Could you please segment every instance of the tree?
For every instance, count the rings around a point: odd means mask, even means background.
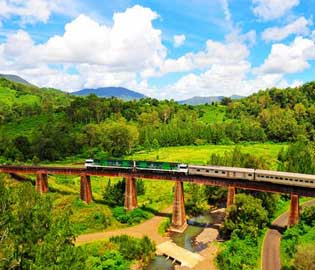
[[[315,270],[315,245],[313,244],[304,244],[299,246],[296,253],[294,257],[294,269],[297,270]]]
[[[290,145],[287,150],[282,150],[278,156],[278,160],[282,162],[279,167],[280,170],[292,172],[312,174],[315,173],[315,169],[314,160],[315,162],[314,153],[314,146],[308,141],[303,138],[296,142]]]
[[[69,220],[70,213],[67,211],[62,215],[58,215],[55,217],[52,213],[52,203],[49,196],[43,197],[36,193],[31,185],[25,184],[15,188],[13,193],[9,192],[0,183],[1,202],[1,210],[6,209],[5,214],[0,216],[0,233],[5,232],[5,237],[1,237],[0,264],[1,269],[52,269],[56,270],[69,269],[75,270],[84,268],[85,262],[84,255],[81,249],[74,246],[75,237],[74,230]]]
[[[227,214],[224,222],[224,226],[223,230],[227,236],[232,233],[243,239],[247,236],[255,238],[259,235],[259,230],[263,228],[267,224],[268,220],[268,215],[267,211],[263,208],[261,199],[257,199],[250,195],[244,194],[236,194],[236,201],[235,205],[230,206],[227,210]]]

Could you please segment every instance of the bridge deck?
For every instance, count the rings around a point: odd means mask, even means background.
[[[159,255],[163,255],[169,257],[178,262],[183,266],[186,266],[192,268],[205,259],[205,258],[198,254],[189,251],[176,245],[173,241],[167,241],[163,243],[158,245],[157,244],[157,249],[156,253]]]

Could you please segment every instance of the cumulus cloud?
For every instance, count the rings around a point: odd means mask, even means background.
[[[262,38],[266,41],[280,41],[284,39],[293,34],[308,35],[310,32],[309,26],[312,25],[312,22],[304,17],[301,17],[283,27],[275,27],[267,28],[262,34]]]
[[[152,21],[159,16],[150,9],[141,7],[137,5],[123,12],[114,14],[112,26],[102,25],[85,15],[81,15],[66,25],[64,34],[51,37],[47,42],[40,44],[35,44],[27,32],[21,30],[13,34],[9,34],[6,42],[0,45],[3,52],[0,56],[0,61],[5,62],[0,68],[2,72],[15,70],[15,73],[23,75],[32,82],[51,86],[53,74],[55,74],[58,87],[65,83],[62,88],[67,89],[81,87],[77,84],[67,84],[66,79],[72,80],[77,79],[77,75],[67,74],[66,66],[72,65],[75,70],[86,80],[78,80],[79,84],[84,87],[110,85],[126,85],[128,81],[131,86],[141,83],[137,77],[140,73],[148,69],[153,69],[161,65],[166,56],[166,49],[161,42],[161,30],[153,28]],[[37,68],[39,73],[33,76],[33,71]],[[43,68],[44,72],[41,75],[39,67]],[[39,74],[43,77],[39,80]]]
[[[286,13],[299,4],[299,0],[284,0],[286,1],[280,0],[252,0],[253,5],[253,10],[254,14],[264,20],[271,20],[279,18],[286,14]]]
[[[300,72],[310,67],[309,61],[315,59],[315,46],[314,42],[310,39],[305,38],[301,37],[296,37],[294,41],[289,45],[281,44],[273,44],[269,55],[262,65],[256,71],[257,73],[262,74],[278,74],[295,73]]]
[[[13,16],[17,16],[21,18],[22,23],[29,23],[42,22],[46,23],[49,19],[52,13],[72,14],[75,9],[75,5],[72,0],[68,1],[58,0],[51,1],[47,0],[26,0],[28,1],[20,0],[0,0],[0,18],[9,18]]]
[[[176,83],[166,86],[161,92],[159,97],[173,98],[176,100],[180,100],[188,98],[192,96],[192,88],[195,95],[206,96],[220,96],[218,95],[230,96],[234,94],[242,95],[246,96],[260,89],[264,89],[272,87],[286,87],[291,86],[283,77],[281,74],[268,74],[257,77],[253,79],[247,79],[247,75],[250,71],[250,64],[244,62],[237,66],[231,66],[227,68],[222,66],[215,65],[205,72],[199,75],[191,73],[179,79]]]
[[[186,36],[182,34],[180,35],[175,35],[173,39],[174,43],[174,47],[180,47],[185,41],[186,40]]]
[[[177,59],[166,59],[160,69],[161,74],[164,74],[172,72],[180,72],[189,71],[195,69],[202,69],[210,67],[215,64],[218,64],[227,66],[231,64],[236,64],[244,60],[249,55],[249,51],[246,45],[242,43],[235,41],[225,43],[223,42],[218,42],[211,40],[206,41],[206,46],[205,50],[200,51],[196,53],[189,53]]]

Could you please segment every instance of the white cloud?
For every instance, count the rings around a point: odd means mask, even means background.
[[[275,27],[267,28],[262,34],[262,38],[266,41],[280,41],[284,39],[293,34],[307,35],[311,32],[308,26],[312,25],[312,22],[304,17],[300,17],[291,23],[281,28],[282,27]]]
[[[225,43],[208,40],[206,44],[206,48],[204,51],[200,51],[196,53],[189,53],[177,59],[167,59],[163,64],[160,69],[160,75],[172,72],[180,72],[189,71],[195,69],[202,69],[210,67],[215,64],[225,65],[236,64],[244,60],[249,54],[248,48],[242,43],[235,41]]]
[[[299,4],[299,0],[252,0],[253,6],[254,4],[253,10],[254,14],[264,20],[270,20],[279,18],[286,14],[286,13]]]
[[[164,60],[167,52],[161,41],[161,30],[153,28],[152,21],[159,16],[150,9],[141,7],[137,5],[121,13],[114,13],[112,27],[100,24],[85,15],[81,15],[66,25],[64,35],[51,37],[45,44],[35,44],[27,32],[21,30],[13,34],[9,34],[6,42],[0,45],[3,52],[0,56],[0,62],[4,63],[0,68],[2,72],[18,73],[36,84],[53,86],[53,76],[56,76],[56,86],[66,89],[109,85],[138,86],[141,80],[138,76],[141,72],[158,67]],[[78,71],[78,75],[67,74],[67,68],[70,64]],[[70,83],[79,77],[85,78],[79,80],[75,83]],[[41,67],[44,73],[39,72]]]
[[[315,29],[313,32],[312,30],[312,35],[311,36],[314,41],[315,39]]]
[[[281,74],[268,74],[257,77],[253,79],[247,79],[247,73],[249,73],[251,68],[249,64],[245,62],[236,65],[227,67],[215,65],[205,72],[199,75],[194,74],[192,73],[182,77],[177,82],[162,89],[162,91],[159,96],[160,98],[164,97],[180,100],[188,98],[194,95],[205,96],[230,96],[234,94],[242,95],[246,96],[258,90],[273,87],[288,87],[290,84],[285,80]]]
[[[186,38],[186,36],[182,34],[180,35],[175,35],[173,39],[174,41],[174,47],[180,47],[185,42]]]
[[[7,19],[13,16],[17,16],[21,18],[22,23],[27,23],[42,22],[47,23],[52,13],[73,14],[75,11],[75,5],[74,1],[70,0],[66,1],[60,0],[48,1],[50,0],[0,0],[0,19],[5,18]]]
[[[166,48],[162,45],[161,38],[161,31],[153,27],[152,21],[159,16],[150,9],[142,7],[138,5],[128,9],[122,13],[115,13],[112,27],[108,27],[100,24],[85,15],[81,15],[65,26],[65,32],[63,36],[54,36],[41,46],[41,51],[47,61],[62,63],[86,63],[104,65],[111,71],[140,71],[150,67],[154,67],[161,63],[166,55]]]
[[[298,37],[289,45],[281,44],[273,44],[271,50],[270,54],[264,62],[262,66],[255,70],[260,74],[278,74],[295,73],[300,72],[310,67],[309,60],[315,60],[315,46],[314,41],[302,37]]]

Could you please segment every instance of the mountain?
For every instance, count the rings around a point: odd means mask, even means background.
[[[199,105],[206,104],[206,103],[210,104],[213,102],[219,102],[225,97],[223,96],[211,96],[205,97],[199,96],[195,96],[186,100],[178,101],[179,104],[194,105]],[[243,98],[243,96],[233,95],[232,94],[231,99],[234,99],[232,100]]]
[[[33,85],[27,81],[19,76],[10,74],[0,74],[0,78],[4,78],[11,81],[25,84],[29,85]]]
[[[99,97],[116,97],[125,100],[129,100],[145,98],[145,95],[122,87],[102,87],[104,88],[90,89],[83,89],[79,91],[73,92],[71,94],[79,96],[85,96],[90,94],[94,94],[98,96]]]

